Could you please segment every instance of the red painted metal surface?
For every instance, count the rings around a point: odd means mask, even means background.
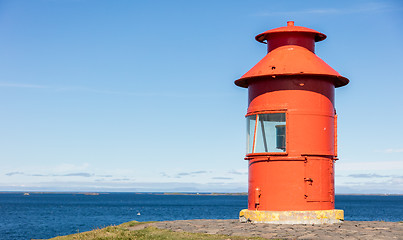
[[[296,45],[304,47],[310,51],[314,52],[315,43],[326,39],[326,35],[315,30],[299,26],[294,26],[294,21],[287,21],[287,27],[282,27],[270,30],[267,31],[256,36],[255,39],[260,42],[264,43],[271,42],[268,46],[268,52],[280,46],[287,45]]]
[[[237,86],[248,88],[249,96],[249,105],[246,117],[261,116],[252,119],[250,124],[255,124],[249,136],[252,147],[245,159],[249,161],[249,183],[248,210],[277,211],[306,210],[325,210],[334,209],[334,162],[337,155],[336,132],[337,128],[334,104],[334,89],[348,84],[349,80],[342,76],[314,54],[314,43],[326,39],[324,34],[308,28],[294,26],[293,22],[288,22],[288,26],[270,30],[256,36],[256,40],[268,43],[268,54],[248,72],[235,82]],[[266,149],[273,145],[270,141],[283,141],[281,127],[285,128],[285,138],[284,143],[279,144],[266,151],[256,151],[259,137],[264,136],[264,144]],[[285,120],[270,120],[270,115],[274,119],[279,117],[279,113],[285,114]],[[265,130],[271,126],[273,130]]]

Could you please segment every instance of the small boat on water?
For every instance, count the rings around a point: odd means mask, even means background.
[[[24,196],[29,196],[31,194],[27,193],[24,193]]]

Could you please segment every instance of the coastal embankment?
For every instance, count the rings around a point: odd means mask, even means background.
[[[116,226],[111,226],[104,228],[86,232],[52,238],[51,240],[65,240],[84,239],[88,240],[105,239],[115,239],[128,240],[132,239],[145,240],[157,240],[161,239],[172,240],[248,240],[254,239],[258,240],[269,239],[274,239],[278,240],[287,239],[299,240],[336,239],[350,240],[361,239],[375,239],[379,240],[388,239],[403,239],[403,222],[362,221],[347,221],[336,224],[308,225],[287,225],[242,223],[235,219],[227,220],[197,219],[199,220],[185,220],[150,222],[142,222],[132,221]]]
[[[345,221],[339,224],[305,225],[288,225],[266,224],[241,223],[237,220],[209,220],[203,219],[201,220],[187,220],[167,221],[151,223],[149,225],[164,229],[168,229],[177,232],[191,232],[196,233],[219,234],[230,236],[259,237],[270,239],[319,239],[323,240],[330,239],[395,239],[403,240],[403,222],[364,221]]]

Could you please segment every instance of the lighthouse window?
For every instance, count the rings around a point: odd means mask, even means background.
[[[285,125],[276,125],[276,148],[279,149],[286,151],[285,150],[285,144],[286,146],[285,137]]]
[[[248,128],[247,142],[248,146],[247,151],[249,153],[274,152],[285,152],[286,148],[286,128],[285,113],[272,113],[270,114],[264,114],[252,115],[247,117],[247,130]]]
[[[256,115],[252,115],[247,117],[247,153],[252,153],[253,144],[254,140],[255,127],[256,119]]]

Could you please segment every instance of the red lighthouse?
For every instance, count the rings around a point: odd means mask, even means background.
[[[240,216],[241,221],[276,223],[334,223],[343,220],[344,216],[343,211],[334,209],[334,163],[337,158],[337,117],[335,109],[334,96],[335,88],[348,84],[349,80],[342,76],[328,65],[315,54],[315,43],[325,39],[326,35],[311,29],[294,25],[291,20],[286,26],[270,30],[256,36],[256,40],[268,44],[268,54],[251,69],[234,83],[238,86],[248,88],[249,104],[246,115],[247,123],[247,153],[245,158],[249,163],[248,209],[242,210]]]

